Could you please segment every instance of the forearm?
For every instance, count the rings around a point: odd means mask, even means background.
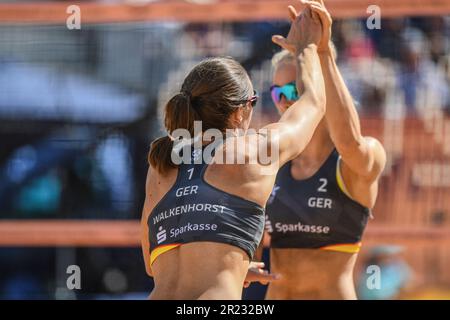
[[[268,128],[275,128],[279,129],[280,165],[292,159],[302,152],[311,139],[315,129],[324,115],[326,103],[324,82],[317,50],[315,45],[310,45],[305,48],[296,56],[297,66],[297,84],[302,84],[297,86],[301,94],[300,98],[284,112],[275,127],[268,126]]]
[[[296,75],[297,87],[300,97],[281,117],[280,122],[290,122],[295,125],[303,117],[305,108],[315,108],[323,114],[325,111],[325,89],[319,57],[317,53],[317,47],[312,44],[300,50],[296,55],[297,77]]]
[[[298,53],[295,60],[296,62],[297,75],[296,82],[299,95],[305,99],[310,101],[313,105],[323,109],[325,106],[325,102],[326,98],[324,81],[319,56],[317,52],[317,46],[312,44],[311,44]]]
[[[329,128],[331,137],[336,147],[344,152],[360,146],[363,142],[363,138],[361,134],[359,117],[355,108],[352,97],[346,85],[330,52],[326,53],[320,53],[320,61],[324,78],[327,101],[325,117]]]

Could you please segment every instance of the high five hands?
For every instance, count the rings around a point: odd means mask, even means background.
[[[287,37],[285,38],[280,35],[275,35],[272,37],[272,41],[284,49],[285,49],[296,55],[309,45],[313,44],[317,46],[317,52],[328,52],[330,48],[331,30],[332,20],[331,16],[325,7],[323,0],[301,0],[299,1],[307,7],[299,14],[293,6],[288,7],[290,22],[291,20],[291,27]]]

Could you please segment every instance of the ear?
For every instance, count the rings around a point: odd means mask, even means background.
[[[240,107],[239,108],[235,108],[237,109],[230,115],[230,120],[229,118],[230,124],[234,127],[239,127],[242,122],[244,119],[244,108]]]

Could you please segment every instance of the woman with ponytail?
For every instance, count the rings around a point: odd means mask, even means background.
[[[291,29],[287,37],[274,36],[272,41],[292,51],[297,65],[297,81],[302,85],[298,89],[303,95],[283,115],[277,123],[268,124],[264,129],[270,134],[251,134],[247,133],[257,98],[248,75],[241,65],[231,58],[209,58],[196,65],[186,77],[179,93],[171,98],[165,108],[164,123],[168,135],[154,141],[151,146],[146,187],[146,195],[142,217],[142,247],[147,273],[154,278],[155,286],[150,299],[241,299],[242,287],[252,281],[269,281],[274,276],[263,273],[261,264],[251,262],[264,230],[265,205],[271,193],[278,169],[286,163],[299,155],[308,143],[325,112],[325,90],[317,48],[321,35],[321,25],[318,19],[307,25],[303,22],[302,15],[312,15],[309,9],[298,16],[290,6]],[[177,165],[173,160],[175,138],[172,133],[183,128],[193,138],[195,121],[200,121],[203,132],[211,129],[224,133],[228,130],[244,132],[228,138],[215,146],[212,162],[198,161],[198,153],[194,152],[183,155],[183,162]],[[261,147],[277,153],[276,171],[268,172],[262,163],[248,161],[256,158]],[[217,158],[225,153],[227,158],[231,152],[245,163],[223,163]],[[209,141],[200,135],[201,152],[207,147]],[[246,145],[243,149],[235,148],[236,145]]]

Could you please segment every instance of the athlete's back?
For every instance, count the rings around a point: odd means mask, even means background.
[[[186,165],[182,164],[176,169],[171,170],[167,176],[162,176],[155,170],[149,170],[147,191],[149,198],[144,209],[143,221],[150,233],[147,237],[150,249],[148,257],[155,280],[155,289],[151,296],[152,299],[213,299],[217,298],[240,299],[242,292],[242,287],[250,261],[261,239],[264,225],[264,211],[263,206],[271,191],[275,175],[261,175],[257,164],[230,165],[224,164],[196,164]],[[227,140],[225,144],[234,144],[236,139],[246,144],[258,137],[247,136]],[[221,154],[224,149],[221,145],[216,153]],[[249,147],[250,152],[255,147]],[[252,146],[258,145],[253,141]],[[259,187],[255,188],[255,182]]]

